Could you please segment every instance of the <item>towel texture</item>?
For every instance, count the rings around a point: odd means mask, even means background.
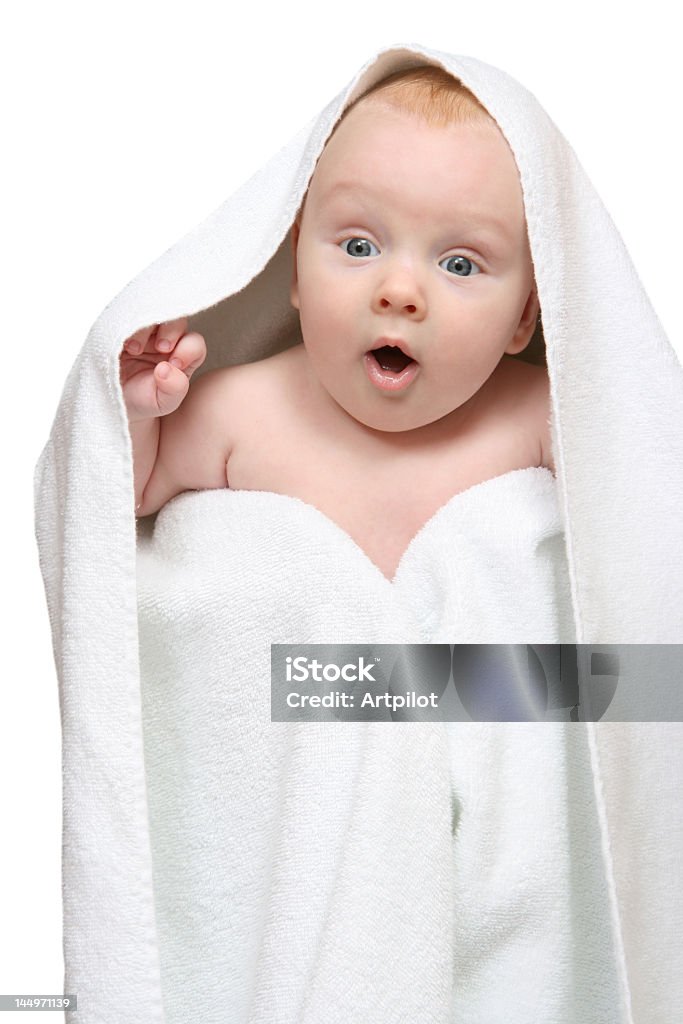
[[[36,468],[36,528],[59,679],[63,734],[65,990],[79,993],[79,1024],[159,1024],[195,1018],[255,1022],[542,1021],[671,1024],[680,1020],[683,996],[678,944],[683,927],[683,729],[680,723],[568,724],[278,724],[269,722],[264,661],[255,662],[252,692],[231,689],[223,670],[251,639],[256,660],[281,635],[302,628],[301,614],[288,619],[279,579],[265,569],[266,550],[302,564],[302,551],[313,552],[337,616],[332,622],[319,599],[310,637],[285,635],[292,642],[362,641],[364,627],[376,642],[480,642],[677,643],[683,636],[683,375],[619,235],[568,143],[529,91],[496,67],[411,44],[381,49],[294,139],[215,212],[132,281],[95,322],[66,383],[49,439]],[[393,70],[433,62],[463,80],[499,123],[519,168],[540,305],[551,394],[556,483],[539,470],[488,482],[448,503],[411,544],[392,584],[371,568],[353,541],[309,505],[263,492],[181,495],[138,535],[134,516],[131,447],[117,364],[124,340],[140,327],[185,315],[206,337],[210,355],[203,369],[262,358],[301,340],[296,313],[289,304],[289,230],[325,141],[346,105]],[[248,587],[212,610],[195,669],[173,643],[217,583],[211,551],[243,569],[245,554],[218,537],[220,514],[257,554]],[[519,589],[504,618],[497,607],[511,588],[502,551],[517,545]],[[184,1005],[183,989],[199,1000],[208,989],[226,1010]],[[171,583],[185,558],[185,588]],[[173,524],[197,523],[184,538]],[[231,677],[244,681],[244,665],[235,665]]]
[[[168,1022],[184,1022],[187,1006],[204,999],[203,1022],[250,1021],[482,1020],[482,1012],[511,1021],[619,1021],[617,972],[586,736],[567,725],[501,727],[500,736],[462,722],[406,724],[270,724],[270,642],[433,642],[447,632],[453,641],[495,637],[515,644],[532,633],[545,643],[570,638],[573,630],[555,482],[549,470],[532,468],[506,474],[454,496],[415,537],[391,584],[343,531],[312,506],[276,493],[227,490],[182,494],[160,510],[153,534],[139,545],[138,574],[142,699],[156,913],[160,937],[162,987]]]

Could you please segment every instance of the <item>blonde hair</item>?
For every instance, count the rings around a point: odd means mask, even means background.
[[[416,115],[431,125],[442,127],[455,123],[476,124],[486,123],[496,125],[495,121],[473,93],[459,80],[440,67],[432,65],[425,65],[396,72],[378,82],[363,93],[346,108],[335,126],[335,130],[355,106],[372,98],[397,109]]]

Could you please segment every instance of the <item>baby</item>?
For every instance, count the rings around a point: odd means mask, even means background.
[[[303,342],[265,360],[206,372],[190,388],[189,379],[207,356],[204,338],[188,329],[187,318],[142,329],[126,341],[121,357],[121,380],[133,443],[136,513],[147,516],[183,490],[213,488],[263,490],[297,497],[314,506],[346,532],[390,580],[413,535],[455,494],[490,478],[530,466],[553,468],[549,430],[549,396],[546,369],[511,358],[528,346],[540,314],[516,161],[496,124],[471,93],[439,68],[427,67],[400,72],[379,83],[347,109],[324,148],[291,232],[293,263],[290,301],[299,312]]]

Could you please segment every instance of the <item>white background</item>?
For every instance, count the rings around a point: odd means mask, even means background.
[[[680,42],[671,5],[659,0],[643,5],[575,1],[567,5],[491,0],[343,0],[339,4],[244,3],[230,21],[234,3],[120,1],[103,5],[63,0],[16,5],[2,27],[3,158],[1,162],[6,373],[2,406],[4,450],[4,626],[0,750],[0,992],[62,992],[60,859],[61,780],[59,707],[46,612],[33,537],[32,471],[51,424],[66,374],[99,312],[130,279],[206,216],[336,94],[379,46],[413,42],[478,58],[501,67],[531,89],[572,144],[622,234],[664,328],[681,355],[680,256],[682,167],[679,146]],[[2,1024],[28,1018],[8,1012]]]

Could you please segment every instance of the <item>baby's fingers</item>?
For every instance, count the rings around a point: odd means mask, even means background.
[[[124,344],[124,351],[133,355],[138,355],[144,351],[149,343],[150,339],[154,336],[158,325],[155,324],[141,328],[137,331],[126,340]]]
[[[159,362],[154,369],[154,383],[156,387],[156,399],[159,415],[166,415],[174,411],[179,406],[186,395],[189,388],[189,377],[176,367],[172,366],[167,362]]]
[[[172,355],[168,360],[170,365],[181,370],[189,377],[204,362],[207,353],[205,341],[202,335],[195,332],[183,336],[176,345]]]
[[[170,352],[187,329],[188,321],[187,316],[178,319],[144,327],[138,330],[125,341],[124,348],[127,353],[136,356],[144,353],[148,354],[154,351],[159,352]]]
[[[188,321],[188,317],[183,317],[176,320],[164,322],[158,326],[154,344],[155,349],[159,352],[167,353],[173,351],[179,341],[187,331]]]

